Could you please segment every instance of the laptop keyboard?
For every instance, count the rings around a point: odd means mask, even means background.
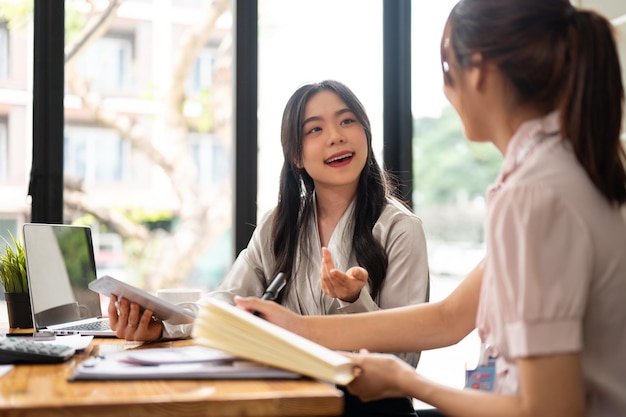
[[[108,319],[102,319],[104,320],[95,321],[90,323],[86,323],[72,326],[65,327],[61,330],[110,330],[110,324]]]

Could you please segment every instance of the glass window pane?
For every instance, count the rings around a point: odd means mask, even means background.
[[[8,172],[8,151],[7,128],[7,124],[5,118],[0,118],[0,181],[4,182],[7,180]]]
[[[413,200],[415,212],[422,218],[427,239],[431,277],[431,301],[438,301],[450,293],[483,256],[484,248],[482,237],[483,197],[487,185],[494,177],[500,158],[493,150],[471,146],[465,138],[459,118],[444,96],[440,57],[440,40],[446,19],[456,0],[443,0],[438,2],[412,2],[412,108],[414,120],[414,193]],[[420,373],[444,384],[460,388],[464,386],[465,365],[472,366],[478,358],[479,344],[477,333],[473,332],[458,344],[450,347],[423,352],[418,367]],[[430,408],[429,405],[417,402],[416,408]],[[477,161],[484,157],[491,162],[483,165]],[[468,172],[480,174],[468,176]]]
[[[0,21],[0,81],[4,81],[8,78],[9,56],[9,33],[6,22]]]
[[[30,207],[27,203],[27,190],[30,173],[32,125],[32,71],[33,37],[32,16],[33,0],[9,1],[0,0],[0,196],[0,216],[2,223],[0,229],[0,243],[3,237],[10,241],[9,232],[18,237],[21,225],[30,215]]]
[[[30,217],[30,206],[27,201],[27,191],[30,172],[32,125],[32,75],[33,33],[32,20],[33,0],[10,1],[0,0],[0,197],[0,253],[4,253],[5,242],[11,242],[11,235],[21,240],[21,225]],[[0,285],[0,323],[8,323],[8,318],[4,300],[4,290]]]
[[[107,12],[99,2],[68,0],[66,4],[66,43],[74,54],[72,60],[66,63],[65,130],[64,169],[68,184],[76,187],[65,192],[66,221],[91,224],[96,241],[96,259],[99,275],[106,273],[152,291],[158,288],[192,286],[208,290],[216,285],[232,262],[230,238],[232,193],[231,186],[232,20],[229,1],[126,0],[106,18],[94,37],[84,38],[87,28]]]
[[[382,164],[382,0],[315,0],[305,1],[259,0],[259,106],[258,213],[259,217],[277,203],[278,181],[283,159],[280,138],[280,126],[283,109],[292,93],[302,84],[330,79],[335,79],[344,83],[359,97],[367,111],[372,125],[374,145]]]

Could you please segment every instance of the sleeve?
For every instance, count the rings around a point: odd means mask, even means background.
[[[253,233],[247,247],[240,253],[232,266],[214,291],[207,293],[197,304],[201,304],[203,300],[208,298],[219,299],[233,304],[234,295],[247,296],[261,296],[267,285],[265,272],[270,270],[273,264],[269,251],[271,247],[271,211],[264,216],[264,217]],[[191,336],[192,324],[180,325],[174,325],[164,322],[162,337],[167,339],[176,338],[185,338]]]
[[[235,295],[244,296],[255,296],[260,297],[267,286],[267,277],[271,270],[274,264],[273,257],[271,253],[271,223],[272,215],[271,212],[264,216],[261,222],[255,230],[246,248],[241,252],[228,272],[219,284],[215,290],[207,294],[207,297],[220,299],[232,303]]]
[[[360,296],[354,303],[341,302],[339,311],[344,314],[364,312],[399,307],[427,302],[429,293],[429,273],[426,240],[421,219],[413,214],[395,209],[391,213],[384,213],[373,229],[374,235],[384,247],[388,257],[388,266],[386,278],[376,303],[371,297],[367,286],[362,289]],[[397,354],[406,362],[416,366],[419,359],[420,352]]]
[[[582,347],[582,324],[592,266],[593,252],[589,231],[574,209],[560,199],[553,189],[534,185],[507,190],[493,203],[492,212],[487,228],[490,255],[488,261],[493,272],[496,295],[504,328],[504,336],[512,357],[518,357],[579,351]]]

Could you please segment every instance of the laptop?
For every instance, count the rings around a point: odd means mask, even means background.
[[[88,284],[97,279],[91,231],[90,227],[70,225],[34,223],[26,223],[23,227],[23,234],[28,283],[34,327],[36,331],[45,330],[60,334],[77,334],[104,337],[115,337],[115,332],[109,328],[109,319],[103,316],[99,294],[89,289]]]

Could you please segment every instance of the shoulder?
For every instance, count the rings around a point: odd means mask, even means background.
[[[419,224],[421,227],[422,221],[409,207],[407,207],[404,203],[393,197],[387,197],[386,204],[381,214],[377,223],[384,223],[389,224],[400,223]]]
[[[381,241],[395,241],[398,239],[408,239],[411,241],[422,241],[425,239],[422,221],[413,211],[401,202],[393,198],[388,198],[387,203],[379,218],[374,226],[373,231],[374,236]]]
[[[532,236],[536,238],[543,236],[547,239],[558,236],[569,236],[575,229],[578,234],[585,234],[586,227],[584,219],[576,206],[572,204],[567,196],[548,183],[526,183],[504,188],[489,204],[487,220],[487,227],[491,230],[491,234],[500,238],[509,239],[508,242],[524,237],[528,238]]]
[[[276,211],[276,207],[275,207],[267,211],[262,214],[256,226],[255,227],[254,234],[258,236],[262,236],[267,239],[271,234],[272,229],[273,225],[273,221]]]

